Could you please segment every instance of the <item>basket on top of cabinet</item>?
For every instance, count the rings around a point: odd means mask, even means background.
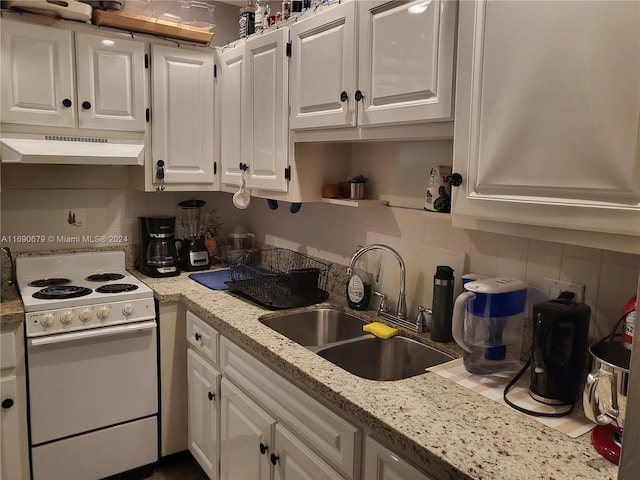
[[[230,274],[229,291],[243,295],[270,309],[283,309],[313,305],[324,301],[330,296],[327,291],[328,275],[331,265],[294,251],[281,248],[256,250],[233,260],[230,266]]]

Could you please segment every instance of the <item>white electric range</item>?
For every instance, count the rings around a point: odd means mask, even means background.
[[[156,462],[158,458],[158,357],[156,313],[152,290],[125,269],[125,252],[111,251],[20,257],[16,259],[16,279],[25,309],[29,424],[32,474],[34,480],[57,478],[102,478]]]

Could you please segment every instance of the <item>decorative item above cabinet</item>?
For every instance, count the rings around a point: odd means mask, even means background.
[[[290,128],[296,131],[296,139],[306,139],[305,130],[324,129],[323,135],[329,140],[343,140],[376,137],[371,132],[346,134],[338,130],[349,126],[351,130],[388,126],[423,124],[427,122],[451,122],[453,109],[453,73],[457,2],[446,0],[399,2],[379,0],[363,2],[349,1],[319,9],[317,13],[306,15],[291,26]],[[381,138],[406,137],[412,134],[381,132]],[[451,132],[436,125],[436,137],[451,136]],[[335,138],[327,129],[336,129]],[[424,137],[418,130],[416,135]]]
[[[494,2],[485,0],[460,4],[453,171],[461,175],[459,187],[453,190],[453,225],[512,233],[518,224],[524,226],[517,234],[605,248],[640,253],[640,63],[640,2]]]

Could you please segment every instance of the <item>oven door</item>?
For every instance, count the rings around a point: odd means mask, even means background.
[[[27,344],[31,442],[32,446],[154,415],[158,412],[158,391],[156,325],[155,320],[138,323],[28,339]]]

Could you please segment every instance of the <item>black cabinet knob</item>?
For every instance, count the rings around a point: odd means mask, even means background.
[[[213,401],[215,398],[215,394],[211,392],[208,392],[208,397],[209,401]]]
[[[1,405],[3,409],[10,409],[14,404],[14,400],[9,398],[10,399],[6,399],[2,400]]]
[[[88,110],[91,109],[92,104],[88,101],[84,101],[83,103],[82,101],[82,107],[84,110]]]
[[[160,182],[164,181],[164,168],[165,162],[162,160],[158,160],[156,164],[157,168],[156,169],[156,181],[160,181]]]
[[[267,453],[268,447],[261,442],[259,447],[260,449],[260,453],[263,455]]]
[[[196,332],[194,335],[194,336],[197,342],[198,341],[201,339],[201,335],[200,334]]]
[[[69,99],[63,99],[62,103],[64,107],[68,108],[72,106],[72,101]]]
[[[342,91],[340,95],[340,99],[343,103],[347,101],[348,101],[348,95],[346,91]]]
[[[359,90],[358,89],[355,93],[355,99],[357,102],[361,101],[364,97],[363,93]]]
[[[458,173],[453,173],[451,176],[451,181],[450,179],[451,186],[455,186],[456,187],[461,185],[463,181],[463,176]]]
[[[273,465],[275,466],[276,465],[279,458],[279,457],[272,453],[270,456],[270,460],[272,464]]]

